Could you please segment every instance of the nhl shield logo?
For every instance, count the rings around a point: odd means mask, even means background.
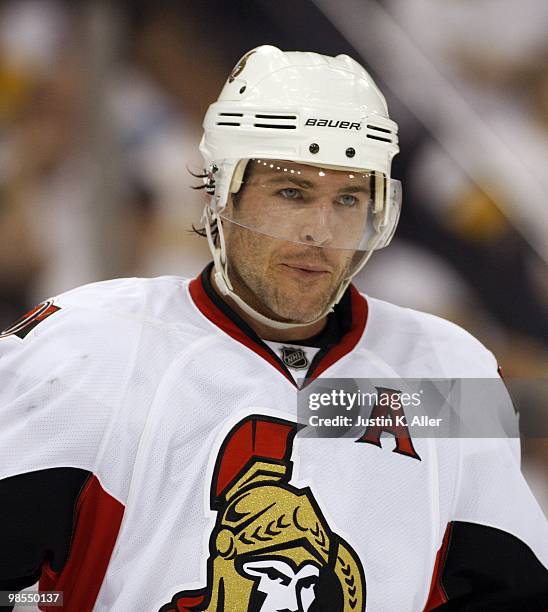
[[[309,367],[309,362],[305,353],[302,348],[290,347],[281,347],[282,356],[282,360],[286,366],[295,369],[305,369]]]

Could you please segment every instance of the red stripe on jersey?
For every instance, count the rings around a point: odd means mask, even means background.
[[[77,501],[74,532],[68,559],[61,572],[57,573],[50,569],[49,563],[44,564],[39,584],[40,590],[63,591],[64,602],[63,607],[64,612],[86,612],[92,610],[105,575],[118,534],[124,511],[124,506],[105,491],[96,477],[92,476],[87,482]],[[56,612],[58,608],[46,606],[40,609],[50,612]]]
[[[295,383],[291,376],[285,372],[278,361],[269,353],[267,349],[254,341],[214,304],[205,291],[200,276],[194,279],[190,282],[189,289],[192,299],[201,312],[213,323],[234,339],[241,343],[262,357],[278,370],[282,374],[295,386]]]
[[[424,612],[428,612],[449,601],[441,581],[448,551],[452,528],[452,523],[448,523],[444,536],[442,544],[437,554],[434,568],[430,590],[427,602],[424,609]]]
[[[368,316],[368,305],[365,299],[353,285],[350,284],[352,312],[352,322],[350,330],[344,335],[341,341],[330,349],[322,359],[310,376],[310,380],[314,380],[329,367],[354,349],[364,332]]]

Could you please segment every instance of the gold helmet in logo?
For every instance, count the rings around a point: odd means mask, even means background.
[[[254,416],[240,422],[226,438],[217,463],[212,485],[212,507],[220,512],[210,539],[209,573],[211,580],[210,598],[206,610],[210,612],[229,611],[265,612],[282,609],[303,611],[355,612],[365,610],[365,581],[360,561],[349,545],[331,531],[309,488],[297,488],[289,484],[292,468],[290,457],[297,424],[288,421]]]

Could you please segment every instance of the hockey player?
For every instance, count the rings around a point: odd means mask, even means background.
[[[350,283],[374,251],[389,244],[398,220],[401,196],[400,184],[391,177],[391,160],[398,151],[396,124],[389,118],[384,98],[366,71],[349,57],[287,52],[266,45],[248,52],[237,65],[203,122],[204,186],[208,195],[203,221],[214,261],[193,281],[172,277],[118,280],[84,286],[46,301],[2,333],[0,341],[1,453],[0,590],[16,591],[39,581],[41,591],[63,591],[65,611],[318,612],[418,612],[424,610],[548,610],[548,527],[520,471],[517,439],[414,437],[406,425],[388,425],[389,408],[374,404],[379,420],[353,437],[307,437],[301,434],[296,399],[326,379],[391,379],[391,387],[380,391],[401,400],[406,379],[487,379],[501,385],[494,356],[461,328],[440,319],[363,296]],[[486,407],[472,397],[466,409],[479,413]]]

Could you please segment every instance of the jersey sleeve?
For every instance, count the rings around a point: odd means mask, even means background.
[[[74,304],[70,299],[66,305],[62,296],[57,300],[50,300],[48,316],[42,305],[0,335],[0,450],[2,458],[0,471],[0,590],[19,590],[35,583],[45,568],[52,573],[60,572],[69,558],[80,497],[96,478],[102,450],[109,435],[109,429],[126,387],[133,356],[138,340],[137,323]]]
[[[429,599],[425,610],[464,610],[471,612],[530,610],[548,610],[548,522],[520,470],[520,441],[518,435],[518,416],[503,382],[497,373],[497,365],[494,356],[485,349],[476,347],[478,370],[485,378],[471,381],[472,390],[480,388],[484,393],[471,392],[466,399],[467,411],[492,410],[496,423],[489,429],[494,437],[461,438],[458,442],[459,453],[455,497],[438,554]],[[481,401],[474,402],[474,396],[481,396]],[[501,422],[507,426],[497,428]]]

